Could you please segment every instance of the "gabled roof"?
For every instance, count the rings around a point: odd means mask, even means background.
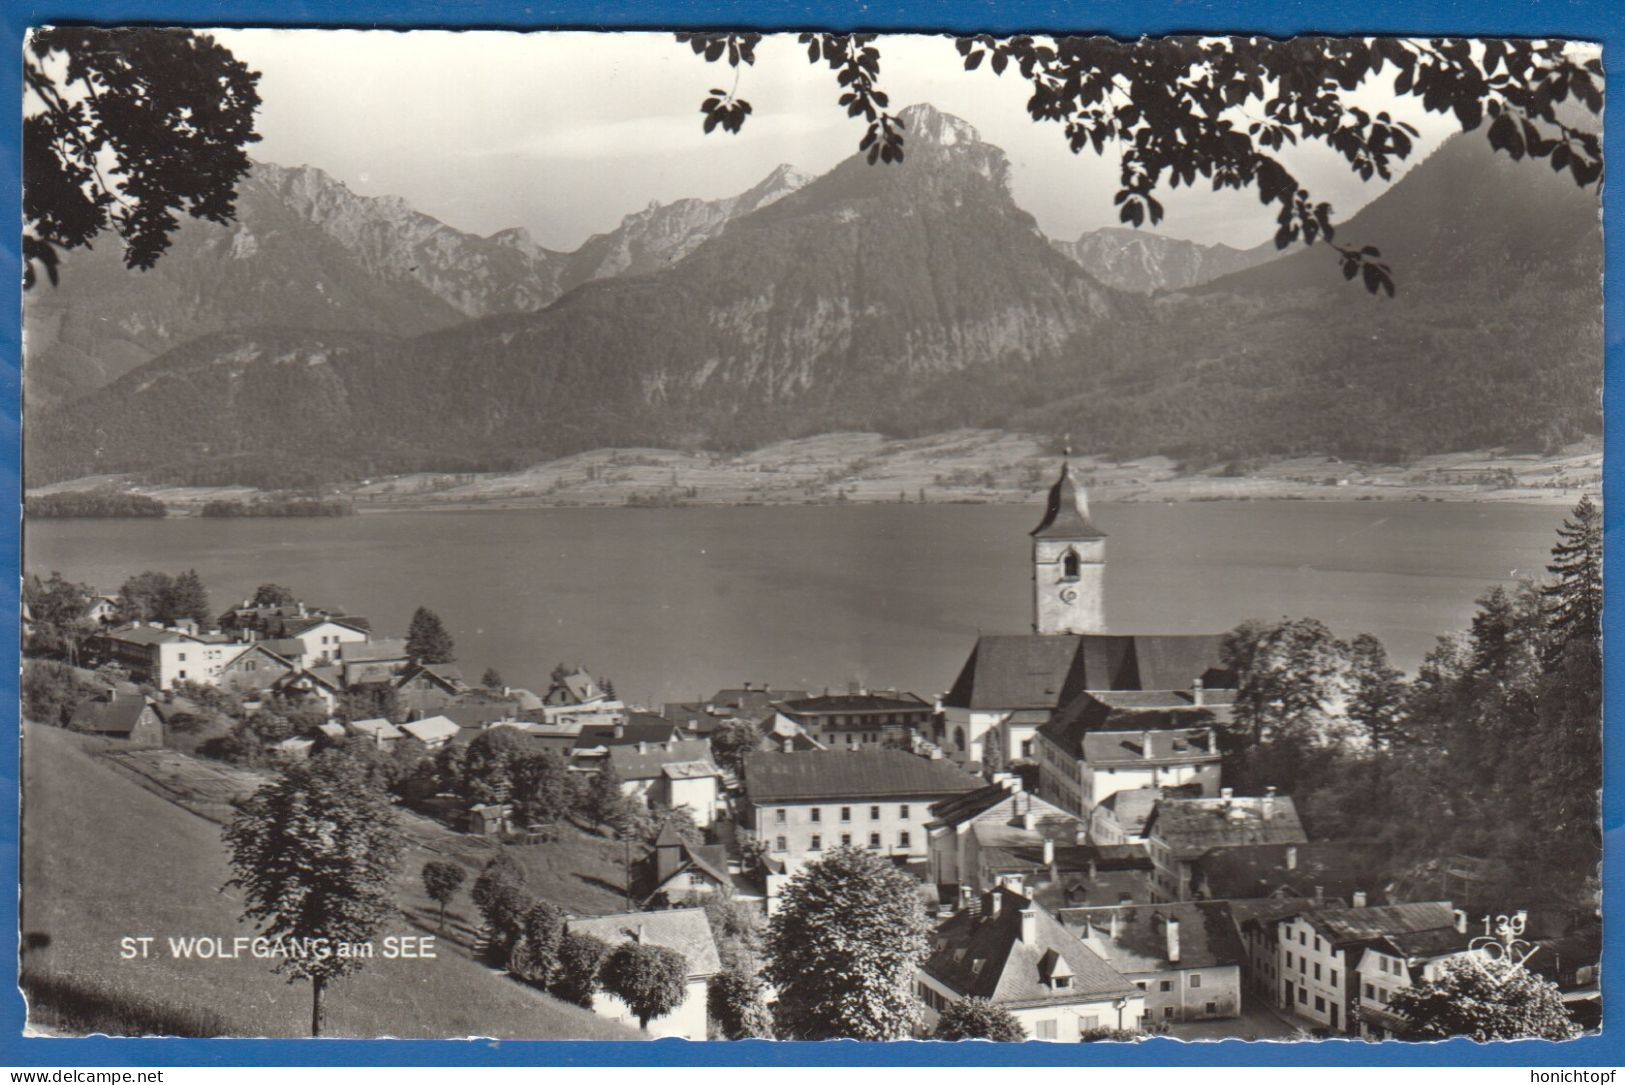
[[[677,724],[658,718],[643,717],[629,720],[621,724],[590,723],[582,725],[575,746],[579,749],[671,742],[678,737]]]
[[[577,917],[567,920],[568,931],[594,935],[613,946],[631,940],[672,949],[683,955],[688,965],[688,974],[691,978],[711,976],[721,970],[715,939],[706,912],[698,907],[644,912],[634,912],[592,917]]]
[[[632,875],[632,891],[634,898],[646,902],[659,888],[681,874],[698,871],[718,887],[731,887],[732,879],[728,869],[727,851],[724,845],[692,845],[684,841],[668,821],[656,841],[653,849],[634,865]],[[658,876],[659,854],[662,848],[678,848],[678,860],[670,875],[663,879]]]
[[[1245,930],[1251,925],[1266,925],[1321,909],[1347,907],[1347,902],[1341,899],[1328,898],[1324,900],[1287,896],[1230,899],[1226,902],[1230,908],[1232,917],[1238,929]]]
[[[416,664],[409,667],[396,678],[396,687],[402,687],[415,680],[422,678],[450,693],[459,693],[466,687],[460,669],[452,664]]]
[[[1216,847],[1273,843],[1304,843],[1307,839],[1291,796],[1276,796],[1272,798],[1163,798],[1158,800],[1146,825],[1147,836],[1164,841],[1179,860],[1193,859]]]
[[[1247,954],[1226,901],[1193,901],[1185,902],[1064,909],[1057,916],[1065,926],[1085,939],[1088,945],[1119,971],[1128,974],[1176,969],[1205,968],[1244,964]],[[1170,940],[1167,929],[1169,919],[1177,922],[1178,961],[1169,960]],[[1115,916],[1117,937],[1111,936]]]
[[[1086,691],[1158,692],[1157,704],[1191,708],[1193,682],[1200,677],[1206,686],[1221,689],[1234,686],[1234,678],[1223,668],[1220,652],[1222,634],[1115,635],[1111,634],[1021,634],[981,636],[944,701],[945,706],[980,710],[1053,709],[1070,704]]]
[[[426,744],[449,741],[457,736],[462,731],[458,724],[445,716],[439,715],[401,725],[400,730]]]
[[[313,615],[294,619],[284,619],[274,623],[282,637],[298,637],[323,625],[332,624],[364,634],[371,633],[366,619],[354,619],[347,617],[337,617],[322,615]]]
[[[269,647],[266,642],[252,642],[225,662],[222,666],[229,667],[250,654],[257,654],[265,657],[272,662],[291,670],[295,668],[295,664],[287,658],[282,656]]]
[[[272,638],[257,642],[284,659],[289,660],[296,660],[305,656],[306,650],[305,643],[297,638]]]
[[[984,814],[1017,793],[1000,784],[992,784],[933,804],[930,808],[932,816],[931,826],[951,827]]]
[[[339,649],[339,658],[346,663],[354,663],[409,658],[404,638],[386,638],[363,643],[340,644]]]
[[[1156,803],[1164,794],[1164,789],[1152,787],[1120,790],[1108,796],[1100,803],[1098,808],[1104,808],[1115,820],[1120,830],[1128,836],[1139,836],[1144,833],[1146,824]]]
[[[721,689],[707,703],[708,708],[735,713],[748,713],[765,712],[782,701],[807,699],[808,693],[804,690],[774,690],[769,687],[753,687],[747,688]]]
[[[822,799],[941,798],[977,790],[983,783],[945,759],[931,761],[900,750],[866,749],[852,751],[772,752],[747,754],[745,761],[745,786],[752,803],[804,802]]]
[[[982,898],[981,906],[960,911],[937,927],[935,949],[921,968],[939,982],[963,996],[980,997],[1006,1007],[1067,1004],[1127,996],[1136,992],[1134,985],[1092,951],[1044,909],[1018,894],[1000,888]],[[1067,988],[1055,989],[1044,982],[1062,961],[1072,976]],[[1032,910],[1034,931],[1031,943],[1022,942],[1022,910]],[[993,895],[998,895],[998,913],[990,914]]]
[[[1373,901],[1386,883],[1383,873],[1390,859],[1389,849],[1372,843],[1339,841],[1291,844],[1279,843],[1216,848],[1199,857],[1194,864],[1197,880],[1212,898],[1244,898],[1282,893],[1303,897],[1313,896],[1318,888],[1322,895],[1350,898],[1355,891],[1365,891]]]
[[[1060,476],[1050,489],[1047,499],[1045,514],[1039,525],[1030,533],[1033,538],[1083,539],[1105,538],[1105,533],[1095,526],[1090,516],[1085,488],[1072,477],[1069,462],[1063,460]]]
[[[1468,949],[1472,941],[1481,932],[1470,929],[1466,932],[1458,931],[1453,926],[1419,931],[1407,931],[1382,936],[1374,943],[1373,948],[1407,960],[1433,958],[1462,952]]]
[[[1334,946],[1343,947],[1370,943],[1383,937],[1454,928],[1454,912],[1449,902],[1437,901],[1394,904],[1361,908],[1333,908],[1314,910],[1303,917]]]
[[[834,714],[914,712],[931,709],[930,704],[913,693],[879,693],[832,694],[781,701],[780,710],[788,714]]]
[[[358,721],[352,721],[346,725],[350,734],[362,735],[379,740],[397,739],[402,737],[402,731],[385,718],[376,718]]]
[[[697,739],[674,741],[657,745],[640,746],[619,745],[608,747],[609,762],[623,781],[646,779],[665,776],[666,766],[681,763],[698,763],[710,768],[708,773],[694,769],[691,776],[716,775],[720,772],[711,761],[709,742]]]
[[[126,736],[132,733],[148,705],[144,696],[134,696],[114,694],[110,699],[93,699],[82,702],[76,706],[70,721],[70,729],[95,734]]]
[[[1083,759],[1093,766],[1141,765],[1152,764],[1163,765],[1212,762],[1220,758],[1212,733],[1205,727],[1169,730],[1090,732],[1082,736]]]
[[[177,630],[153,627],[149,625],[140,625],[111,630],[103,634],[106,638],[126,643],[147,646],[170,643],[185,642],[201,642],[200,638]]]

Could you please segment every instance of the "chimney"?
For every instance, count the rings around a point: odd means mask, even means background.
[[[1054,864],[1055,860],[1055,851],[1054,842],[1049,839],[1044,839],[1043,846],[1042,861],[1045,866],[1050,866]]]
[[[1024,945],[1033,946],[1037,939],[1037,909],[1030,906],[1022,909],[1020,913],[1021,926],[1020,931],[1020,939]]]
[[[644,940],[645,925],[642,923],[638,923],[635,929],[632,933],[632,940],[636,943],[642,943]]]
[[[1314,899],[1318,905],[1319,904],[1324,902],[1324,894],[1323,887],[1319,885],[1315,885],[1313,888]]]
[[[746,680],[743,684],[743,690],[746,692],[750,692],[752,689],[752,682]]]
[[[1113,909],[1110,914],[1109,936],[1114,942],[1119,939],[1120,931],[1120,913],[1117,909]]]
[[[1458,933],[1466,933],[1468,920],[1468,916],[1465,910],[1459,909],[1453,909],[1453,915],[1455,928]]]
[[[1232,787],[1221,787],[1220,792],[1220,797],[1228,803],[1233,797],[1234,791]]]
[[[1002,887],[997,887],[984,895],[983,915],[987,918],[996,918],[1000,914],[1002,891]]]
[[[786,753],[786,754],[794,752],[794,745],[793,738],[789,737],[784,737],[782,744],[782,752]]]
[[[1028,807],[1022,816],[1022,821],[1023,829],[1028,832],[1036,831],[1036,816],[1029,801]]]
[[[625,725],[624,720],[617,719],[612,726],[612,734],[614,738],[619,739],[623,738],[625,734]]]
[[[645,741],[640,741],[637,745],[638,753],[641,755],[648,753],[648,743]]]
[[[1265,793],[1261,805],[1261,816],[1263,820],[1267,821],[1272,819],[1274,813],[1276,789],[1273,785],[1265,788]]]
[[[1088,877],[1091,882],[1097,880],[1097,862],[1095,857],[1089,858],[1088,873]]]
[[[1196,707],[1203,707],[1204,703],[1204,684],[1202,679],[1199,676],[1192,681],[1192,689],[1193,705]]]
[[[1297,869],[1298,853],[1295,845],[1290,845],[1286,848],[1285,857],[1286,867],[1289,871]]]
[[[1167,960],[1171,963],[1178,963],[1180,959],[1180,920],[1171,916],[1165,921],[1166,951]]]
[[[1352,905],[1356,908],[1366,908],[1368,903],[1367,893],[1363,890],[1355,890],[1352,895]]]
[[[1152,757],[1152,736],[1150,731],[1146,731],[1142,733],[1142,758],[1149,759]]]

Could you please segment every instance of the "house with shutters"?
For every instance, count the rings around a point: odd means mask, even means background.
[[[1156,802],[1146,824],[1147,845],[1155,871],[1155,888],[1160,900],[1175,901],[1192,899],[1194,864],[1215,848],[1264,844],[1303,844],[1308,840],[1291,797],[1276,795],[1272,787],[1262,797],[1236,797],[1230,788],[1221,788],[1218,798],[1161,798]]]
[[[998,744],[1004,764],[1035,760],[1038,731],[1056,714],[1086,694],[1142,694],[1148,707],[1189,708],[1199,698],[1211,702],[1198,710],[1231,698],[1236,679],[1221,663],[1221,634],[1112,635],[1104,611],[1105,535],[1091,518],[1085,489],[1064,461],[1060,476],[1050,490],[1044,516],[1031,534],[1032,632],[980,636],[949,691],[943,697],[937,743],[958,760],[982,760],[990,741]],[[1148,729],[1148,722],[1092,729]],[[1139,699],[1115,698],[1139,707]]]
[[[928,831],[931,805],[982,788],[983,782],[946,759],[928,759],[898,750],[869,748],[855,751],[763,752],[746,754],[744,776],[745,797],[742,830],[765,844],[769,857],[783,863],[791,876],[829,850],[843,846],[861,847],[900,861],[924,860],[931,854]]]
[[[1075,934],[1034,901],[1007,889],[998,889],[976,897],[936,927],[932,951],[916,972],[916,990],[922,1005],[922,1035],[930,1035],[946,1008],[971,997],[985,1000],[1013,1014],[1031,1039],[1074,1043],[1095,1029],[1137,1029],[1145,1014],[1145,996],[1133,983],[1093,951]]]
[[[1063,909],[1056,917],[1093,951],[1144,993],[1144,1015],[1138,1023],[1141,1029],[1240,1016],[1245,950],[1225,902],[1187,902]]]

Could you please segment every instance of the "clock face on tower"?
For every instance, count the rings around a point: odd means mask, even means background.
[[[1064,589],[1059,593],[1059,597],[1062,602],[1067,604],[1071,604],[1075,602],[1078,596],[1076,590],[1070,587]]]

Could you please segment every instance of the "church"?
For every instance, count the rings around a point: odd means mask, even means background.
[[[1234,698],[1235,677],[1222,666],[1220,634],[1113,634],[1105,618],[1106,536],[1091,519],[1086,490],[1064,458],[1059,477],[1049,491],[1045,514],[1031,534],[1032,629],[1029,633],[980,636],[942,704],[942,744],[951,757],[968,761],[981,761],[994,744],[1004,765],[1039,760],[1039,731],[1064,750],[1079,745],[1081,734],[1091,731],[1165,730],[1227,715]]]

